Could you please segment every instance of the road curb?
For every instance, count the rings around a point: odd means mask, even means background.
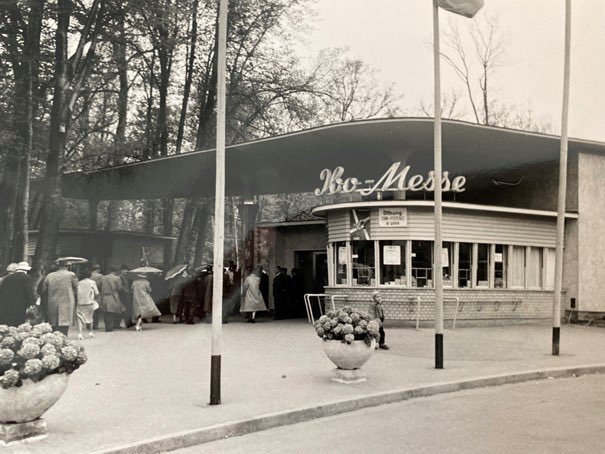
[[[357,398],[335,401],[303,408],[272,413],[246,419],[232,421],[202,428],[165,435],[138,442],[97,451],[96,454],[124,454],[157,453],[189,447],[223,439],[298,423],[324,417],[336,415],[361,409],[423,397],[427,397],[464,390],[554,378],[564,378],[590,374],[605,373],[605,364],[557,368],[484,377],[454,382],[447,382],[367,395]]]

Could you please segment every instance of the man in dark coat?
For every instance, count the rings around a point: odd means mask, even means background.
[[[27,262],[20,262],[17,266],[15,273],[9,274],[4,278],[0,287],[0,324],[5,324],[11,326],[18,326],[26,321],[26,312],[28,307],[35,304],[36,298],[34,290],[34,280],[27,273],[31,268]]]
[[[278,320],[287,318],[288,310],[288,297],[289,277],[285,268],[277,267],[278,272],[273,281],[273,286],[274,308],[275,312],[274,319]]]
[[[268,307],[269,303],[269,278],[268,273],[264,270],[262,266],[261,267],[261,271],[259,288],[262,296]]]

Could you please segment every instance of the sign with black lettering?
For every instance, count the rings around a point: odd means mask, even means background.
[[[379,227],[407,227],[407,208],[402,208],[394,207],[392,208],[379,208]]]

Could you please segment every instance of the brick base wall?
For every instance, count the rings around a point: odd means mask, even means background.
[[[472,289],[444,289],[444,319],[449,320],[453,319],[456,308],[455,298],[459,298],[459,302],[457,320],[487,320],[510,319],[528,320],[535,319],[546,319],[552,317],[553,291],[528,290]],[[419,316],[420,321],[434,320],[434,293],[433,289],[413,288],[380,288],[386,319],[399,320],[416,320],[418,307],[418,299],[420,299]],[[367,311],[374,288],[346,287],[325,287],[325,293],[329,295],[341,295],[333,301],[336,307],[351,306],[358,310]],[[325,302],[326,310],[331,310],[331,299],[327,298]]]

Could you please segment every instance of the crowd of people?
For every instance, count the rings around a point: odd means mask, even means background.
[[[58,260],[54,269],[41,279],[37,286],[29,273],[31,268],[27,261],[8,265],[5,276],[0,277],[0,324],[16,326],[27,321],[34,323],[45,321],[52,325],[54,330],[68,334],[70,326],[77,325],[79,338],[94,337],[94,331],[99,329],[100,319],[106,332],[133,327],[137,331],[142,331],[144,322],[160,322],[160,307],[166,306],[172,315],[172,323],[212,322],[213,268],[210,264],[196,269],[185,263],[179,272],[167,279],[161,273],[133,272],[125,264],[121,268],[111,267],[105,275],[99,265],[84,264],[72,269],[72,263],[66,260]],[[256,323],[256,313],[269,310],[269,276],[260,264],[249,271],[242,283],[241,275],[235,263],[231,260],[223,275],[223,323],[228,323],[228,317],[239,310],[249,323]],[[287,268],[277,267],[273,283],[275,319],[292,318],[302,316],[304,311],[302,282],[296,269],[292,269],[292,276],[288,275]]]

